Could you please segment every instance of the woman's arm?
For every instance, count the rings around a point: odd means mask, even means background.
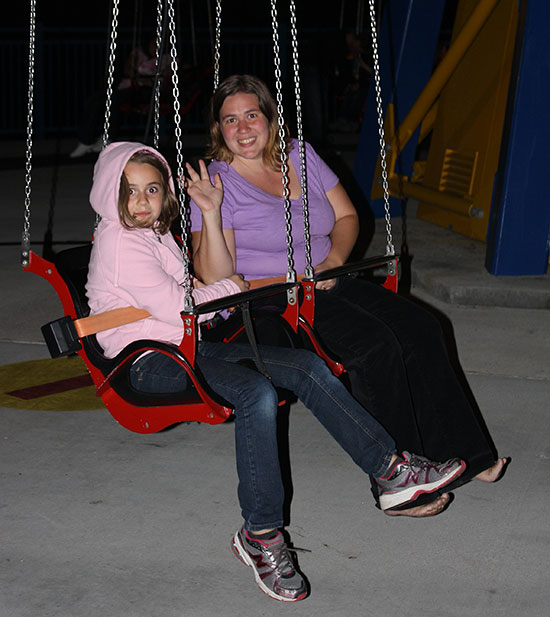
[[[230,276],[235,273],[235,257],[236,253],[233,229],[222,229],[221,205],[223,198],[223,187],[218,174],[215,175],[212,183],[208,174],[205,163],[199,160],[200,175],[187,163],[187,169],[189,176],[187,183],[187,190],[189,195],[201,210],[202,214],[202,229],[192,233],[193,257],[194,272],[206,283],[211,283]]]
[[[221,230],[221,222],[209,221],[203,215],[203,225],[202,230],[191,233],[193,252],[193,265],[195,273],[207,284],[230,276],[235,273],[235,256],[236,252],[234,234],[232,229]]]
[[[357,212],[347,193],[341,184],[337,183],[333,188],[329,190],[326,194],[335,214],[335,223],[330,235],[331,245],[331,249],[324,261],[314,267],[315,272],[320,272],[325,270],[343,265],[346,261],[352,251],[357,239],[359,231],[359,225]],[[317,283],[316,288],[329,289],[335,284],[334,279]]]

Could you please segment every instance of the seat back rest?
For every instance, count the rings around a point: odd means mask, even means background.
[[[89,309],[85,292],[90,254],[91,250],[91,243],[62,251],[54,256],[53,263],[71,297],[64,297],[72,303],[72,307],[65,306],[65,310],[71,315],[75,315],[79,318],[89,315]],[[45,324],[41,329],[52,358],[71,355],[80,351],[81,344],[71,316],[66,315],[59,319]],[[62,291],[49,279],[61,298]]]
[[[52,263],[47,261],[44,271],[48,273],[48,266],[53,265],[56,271],[54,279],[57,283],[52,283],[52,278],[44,276],[38,267],[33,271],[50,281],[59,295],[59,285],[63,282],[64,308],[68,315],[42,327],[52,357],[78,353],[84,361],[97,387],[109,383],[108,396],[101,395],[111,414],[122,426],[138,432],[153,432],[182,421],[196,421],[214,424],[224,421],[231,415],[231,405],[210,389],[197,367],[189,365],[187,385],[183,391],[164,393],[151,393],[136,390],[131,384],[129,371],[132,360],[127,361],[137,348],[162,350],[168,355],[176,356],[180,351],[175,345],[146,340],[137,341],[129,345],[114,358],[107,358],[94,334],[80,338],[73,320],[75,315],[78,321],[90,314],[85,289],[92,244],[65,250],[57,254]],[[156,420],[152,421],[148,414],[148,407]],[[157,418],[160,412],[162,419]],[[146,410],[141,412],[138,408]]]
[[[85,317],[89,315],[89,308],[85,288],[87,280],[89,263],[92,245],[90,244],[67,249],[57,254],[54,259],[54,264],[60,275],[63,278],[69,289],[78,317]]]
[[[79,317],[89,316],[89,309],[85,288],[87,280],[88,268],[92,244],[73,248],[60,252],[56,257],[54,263],[56,268],[68,287],[75,306],[76,312]],[[175,402],[199,402],[200,398],[191,383],[185,392],[167,394],[147,393],[135,390],[130,383],[128,370],[124,369],[110,382],[113,389],[126,400],[132,404],[142,407],[171,404]],[[106,376],[123,360],[124,351],[115,358],[106,358],[95,334],[81,338],[79,342],[90,363]],[[59,328],[70,328],[72,322],[69,317],[70,324],[61,323],[65,318],[54,323]],[[67,355],[72,350],[68,349],[68,353],[58,355]],[[211,396],[216,397],[214,393],[210,392]]]
[[[79,318],[88,316],[90,311],[86,294],[86,286],[92,243],[75,247],[62,251],[55,256],[54,261],[55,267],[69,289],[76,313]],[[43,333],[46,340],[59,332],[55,342],[58,348],[62,345],[65,349],[63,353],[57,353],[56,356],[72,354],[80,349],[80,342],[90,362],[104,374],[108,374],[114,363],[103,355],[103,351],[95,336],[84,337],[78,344],[78,348],[73,344],[70,337],[78,338],[70,319],[66,317],[43,326]],[[49,342],[50,353],[55,357]],[[62,335],[66,337],[61,345]],[[71,323],[63,323],[68,319]],[[49,330],[49,336],[45,330]]]
[[[75,306],[76,312],[79,317],[87,317],[90,311],[86,294],[86,287],[92,244],[90,244],[73,248],[60,252],[55,259],[55,265],[68,287]],[[103,350],[99,344],[95,335],[82,338],[82,345],[88,358],[103,374],[107,374],[113,366],[113,361],[104,356]]]

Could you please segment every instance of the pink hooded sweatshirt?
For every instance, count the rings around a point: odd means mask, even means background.
[[[184,334],[180,313],[184,308],[185,293],[184,286],[184,270],[182,254],[170,232],[160,237],[151,229],[127,229],[121,225],[118,213],[118,196],[121,176],[128,160],[135,152],[146,150],[157,156],[169,170],[166,160],[154,149],[135,142],[118,142],[107,146],[101,153],[95,166],[90,202],[94,210],[102,217],[95,232],[86,288],[91,314],[131,305],[148,311],[153,317],[98,333],[97,338],[107,357],[113,357],[132,341],[145,338],[179,344]],[[236,283],[227,278],[216,283],[193,290],[192,295],[196,304],[224,297],[241,291]],[[214,314],[200,316],[200,320],[210,319]],[[170,174],[170,184],[173,191],[173,181]]]

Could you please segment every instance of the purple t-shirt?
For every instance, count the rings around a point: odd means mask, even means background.
[[[234,229],[236,248],[236,270],[250,280],[285,275],[288,269],[285,225],[284,200],[263,191],[242,177],[228,163],[213,161],[208,168],[210,175],[219,174],[223,183],[224,195],[221,212],[223,229]],[[312,266],[319,264],[325,259],[331,248],[330,234],[334,225],[334,211],[325,194],[338,183],[338,178],[317,154],[311,146],[306,143],[306,158],[311,254]],[[302,204],[301,199],[291,200],[291,213],[294,265],[297,273],[303,273],[305,265]],[[191,200],[191,231],[199,231],[202,227],[202,215],[197,205]],[[300,162],[298,142],[293,140],[293,147],[289,155],[296,172],[300,176]]]

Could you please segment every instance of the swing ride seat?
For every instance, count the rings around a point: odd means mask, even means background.
[[[125,114],[133,114],[139,116],[144,116],[148,114],[152,105],[151,101],[153,94],[153,86],[141,85],[136,82],[132,82],[131,88],[129,90],[133,95],[126,101],[120,103],[120,111]],[[167,101],[165,89],[161,90],[161,97],[159,103],[159,113],[161,116],[173,113],[174,109],[173,104]]]
[[[312,281],[304,279],[303,275],[298,275],[301,301],[294,306],[275,301],[271,299],[261,299],[253,303],[250,312],[254,326],[255,336],[259,344],[309,349],[321,357],[336,376],[340,376],[345,372],[345,368],[341,362],[325,349],[314,328],[315,294],[314,286],[316,282],[360,273],[366,270],[377,270],[385,267],[387,274],[382,287],[397,293],[398,279],[398,256],[374,256],[315,274]],[[228,319],[213,320],[201,326],[203,340],[230,342],[246,342],[248,335],[242,317],[238,311],[234,311]],[[267,279],[258,279],[250,281],[251,289],[261,289],[265,286],[283,282],[285,277],[275,277]]]
[[[206,88],[206,81],[211,75],[212,69],[208,67],[201,70],[194,67],[183,69],[181,76],[183,91],[180,103],[179,113],[182,118],[190,113]],[[140,85],[136,82],[132,82],[132,90],[134,94],[133,99],[120,104],[120,110],[124,115],[145,116],[149,114],[152,106],[152,87]],[[170,79],[163,79],[162,84],[159,111],[159,116],[171,116],[174,112],[173,102],[168,100],[168,95]]]
[[[91,244],[65,250],[56,255],[53,264],[32,253],[29,265],[27,269],[45,278],[51,283],[61,300],[65,314],[64,318],[43,326],[42,330],[53,357],[77,353],[83,360],[96,387],[96,392],[116,421],[129,430],[140,433],[156,432],[178,422],[195,421],[216,424],[226,421],[232,414],[232,407],[209,388],[199,371],[191,363],[182,349],[176,345],[150,340],[140,340],[129,345],[112,359],[106,357],[94,334],[64,343],[63,336],[59,336],[59,321],[65,324],[60,327],[74,332],[73,320],[87,317],[89,313],[85,290],[91,248]],[[173,393],[148,393],[136,390],[130,383],[129,369],[136,358],[146,351],[156,351],[171,357],[182,366],[188,375],[190,383],[184,391]]]
[[[54,264],[31,252],[29,264],[25,269],[41,276],[52,284],[62,303],[65,316],[42,327],[42,331],[53,358],[76,353],[82,358],[105,405],[117,422],[129,430],[141,433],[156,432],[178,422],[193,421],[216,424],[226,421],[232,414],[232,406],[211,390],[194,363],[195,320],[197,315],[221,310],[256,300],[265,303],[267,298],[292,288],[295,284],[263,280],[264,286],[257,286],[260,281],[254,281],[254,290],[205,303],[195,308],[193,315],[182,314],[182,318],[191,324],[193,341],[176,345],[146,339],[133,342],[112,359],[106,357],[94,334],[79,336],[74,324],[90,315],[85,291],[91,247],[91,243],[62,251],[55,256]],[[313,289],[313,282],[302,281],[303,292],[301,307],[288,305],[285,314],[264,308],[253,313],[261,343],[295,347],[309,347],[325,360],[335,375],[341,375],[345,368],[324,350],[313,329],[314,294],[307,291]],[[155,351],[171,357],[186,371],[190,383],[184,391],[173,393],[148,393],[137,390],[131,385],[129,371],[132,364],[139,356],[149,351]],[[396,257],[374,257],[320,273],[314,279],[323,280],[353,273],[366,268],[374,268],[394,263],[385,283],[397,282]],[[223,341],[245,340],[245,325],[236,321],[237,326],[224,334]],[[261,332],[270,332],[271,339],[265,339]],[[144,318],[142,313],[132,320]]]
[[[117,422],[129,430],[140,433],[156,432],[179,422],[192,421],[216,424],[226,421],[232,414],[232,407],[211,389],[194,363],[195,351],[195,320],[198,315],[222,310],[240,303],[286,291],[292,284],[278,284],[212,301],[196,306],[192,314],[182,313],[186,335],[179,346],[168,343],[144,339],[131,343],[112,359],[106,357],[94,334],[79,336],[76,326],[88,318],[89,310],[85,293],[91,244],[64,250],[57,254],[52,263],[31,252],[27,270],[43,277],[53,286],[63,305],[65,316],[41,327],[52,358],[77,353],[83,360],[96,387],[96,394],[101,397],[106,407]],[[136,390],[130,383],[129,368],[139,356],[148,351],[155,351],[173,358],[186,372],[190,383],[184,391],[173,393],[148,393]],[[139,315],[130,321],[146,317],[148,313],[129,307]]]

